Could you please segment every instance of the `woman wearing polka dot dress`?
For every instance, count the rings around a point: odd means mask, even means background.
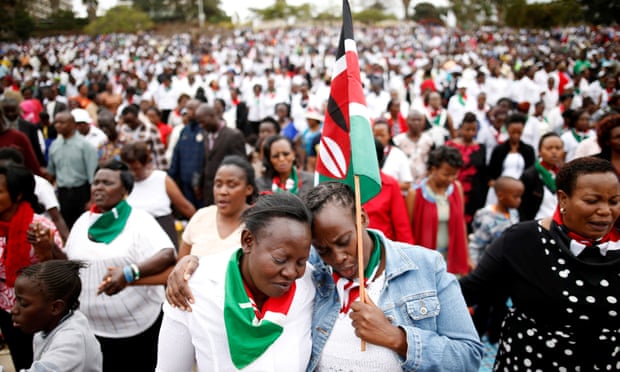
[[[620,185],[613,166],[605,160],[594,158],[579,158],[562,167],[556,177],[558,208],[553,218],[524,222],[509,229],[489,247],[475,270],[461,281],[462,290],[469,305],[511,297],[513,305],[504,321],[494,369],[498,371],[518,370],[573,371],[620,370],[620,307],[617,302],[620,298],[620,234],[613,226],[620,213]]]

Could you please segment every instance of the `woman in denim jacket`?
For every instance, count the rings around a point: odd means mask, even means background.
[[[452,274],[447,273],[445,262],[437,252],[412,245],[390,241],[379,231],[365,229],[363,236],[365,273],[369,304],[358,302],[357,283],[350,280],[357,278],[357,234],[355,225],[354,192],[342,183],[325,183],[317,186],[304,199],[313,215],[313,252],[310,259],[314,267],[313,277],[317,290],[315,297],[312,331],[313,346],[308,371],[391,371],[398,370],[413,371],[477,371],[483,354],[483,348],[468,312],[457,281]],[[360,338],[368,342],[366,352],[360,352]],[[368,222],[368,216],[362,210],[362,220],[365,227]]]
[[[388,240],[378,231],[365,229],[363,236],[364,242],[367,294],[370,300],[368,304],[358,302],[357,285],[350,280],[357,276],[357,236],[354,218],[354,193],[348,186],[340,183],[327,183],[316,186],[304,199],[313,214],[313,250],[310,260],[314,265],[313,279],[316,287],[312,326],[312,351],[308,371],[457,371],[477,371],[482,357],[483,349],[455,277],[447,272],[443,258],[435,251]],[[187,256],[178,262],[168,281],[167,299],[174,305],[188,310],[193,298],[185,282],[199,263],[193,256]],[[361,338],[367,342],[366,352],[360,352]],[[362,215],[364,227],[369,220],[364,211]]]

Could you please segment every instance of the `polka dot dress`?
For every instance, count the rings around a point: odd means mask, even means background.
[[[549,287],[553,288],[550,310],[538,309],[533,306],[534,311],[522,311],[516,302],[514,308],[509,311],[502,326],[502,335],[494,368],[497,371],[620,371],[620,307],[618,303],[620,299],[620,259],[611,258],[605,262],[593,263],[583,259],[581,255],[577,258],[568,251],[568,238],[552,227],[552,232],[537,225],[540,248],[545,252],[539,266],[550,272]],[[600,255],[597,248],[586,248],[593,250],[596,255]],[[544,316],[530,316],[531,313],[544,314]]]

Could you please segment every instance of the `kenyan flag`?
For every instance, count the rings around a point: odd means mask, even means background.
[[[381,185],[379,170],[374,141],[370,126],[369,113],[366,104],[360,77],[360,71],[356,46],[353,36],[353,27],[350,7],[347,0],[343,0],[343,23],[340,38],[337,58],[332,75],[331,88],[323,129],[317,163],[317,170],[320,182],[336,181],[345,183],[354,189],[354,175],[360,176],[361,198],[362,203],[368,201],[380,191]]]
[[[258,310],[250,292],[245,285],[240,272],[239,259],[243,253],[240,249],[232,255],[226,271],[225,288],[224,318],[230,354],[234,365],[239,369],[243,369],[261,356],[278,338],[282,334],[287,315],[296,291],[296,283],[294,282],[286,294],[277,298],[269,298],[262,307],[262,312]]]

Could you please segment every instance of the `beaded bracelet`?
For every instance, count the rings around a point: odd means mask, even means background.
[[[133,272],[134,280],[139,280],[140,278],[140,271],[138,266],[136,265],[138,264],[132,264],[130,265]]]
[[[126,265],[123,269],[123,273],[126,281],[128,283],[132,283],[134,280],[135,282],[135,277],[131,267],[130,265]]]

